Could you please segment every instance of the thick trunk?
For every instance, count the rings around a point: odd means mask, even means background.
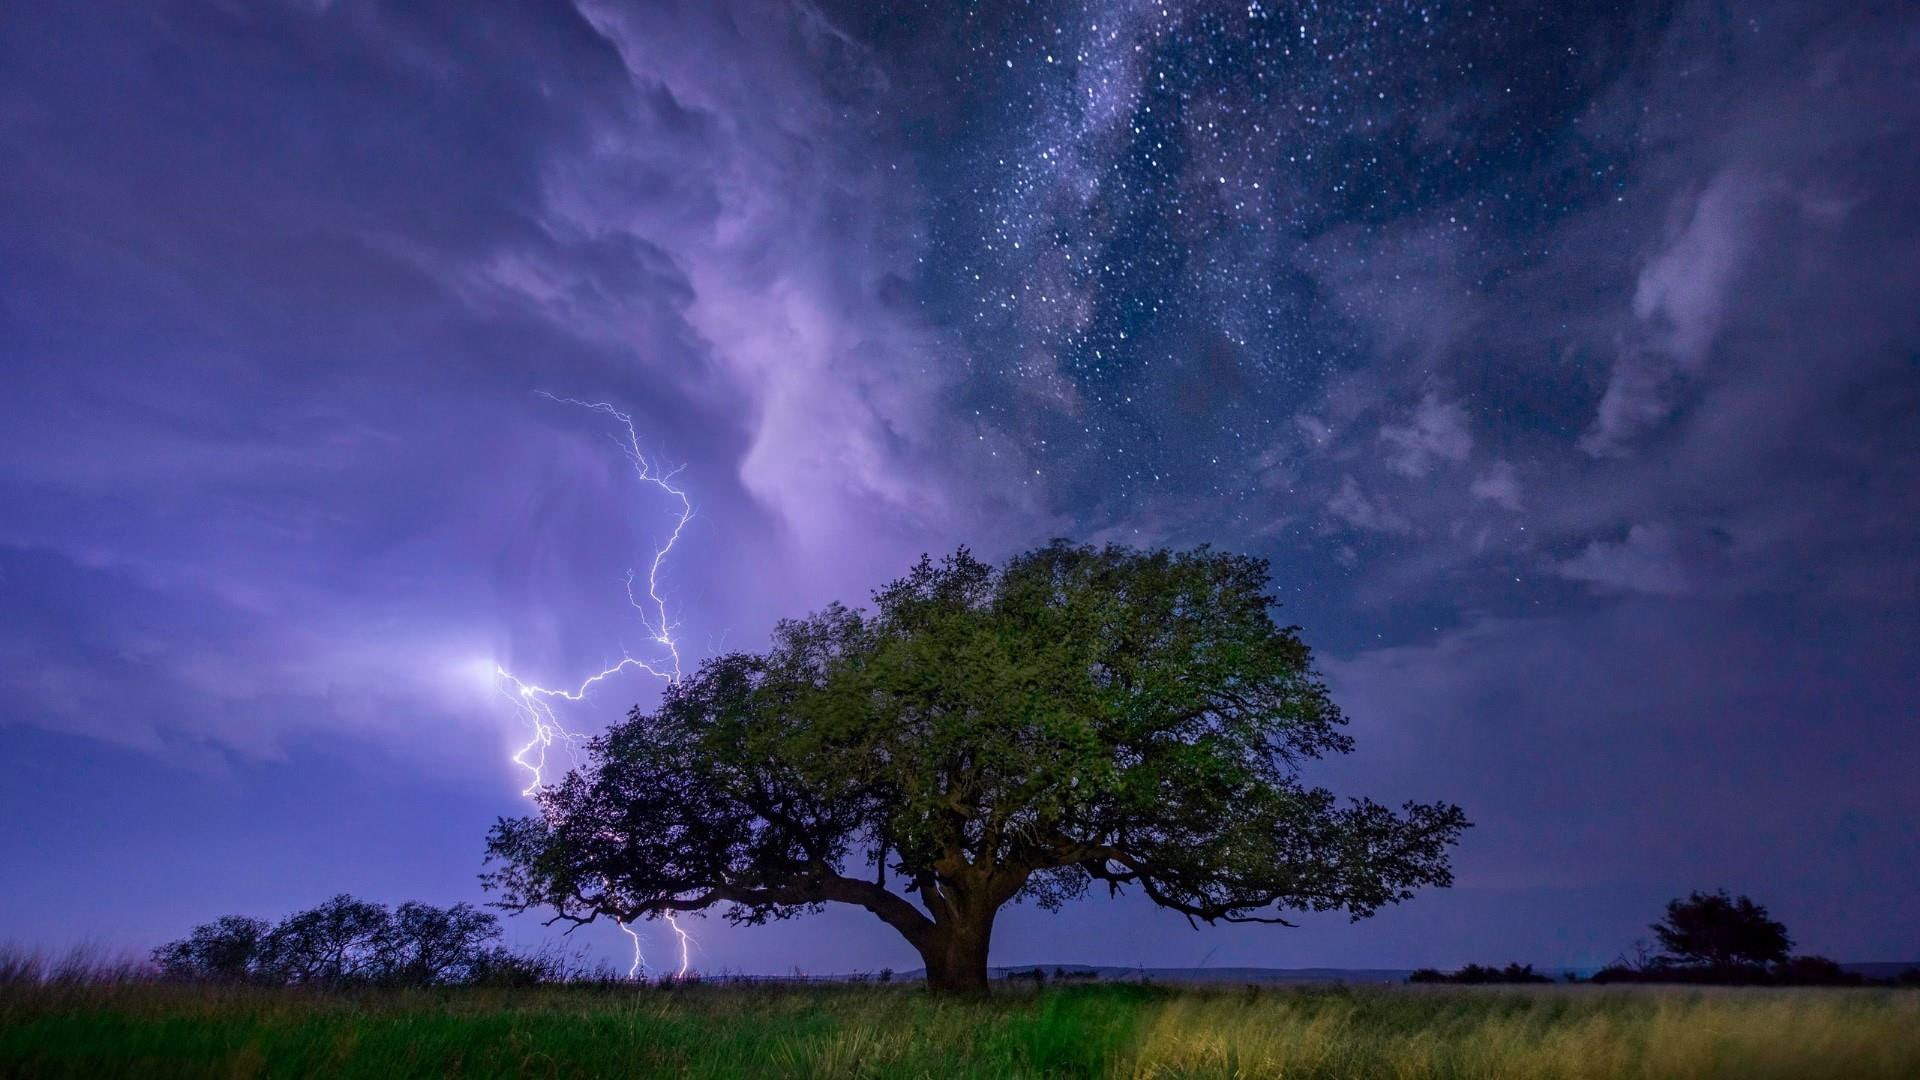
[[[947,924],[937,929],[920,949],[925,963],[929,988],[937,992],[965,994],[985,994],[988,990],[987,957],[993,917],[989,914]]]

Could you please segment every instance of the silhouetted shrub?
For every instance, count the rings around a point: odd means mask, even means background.
[[[1643,965],[1615,964],[1596,973],[1589,981],[1601,984],[1618,983],[1708,985],[1830,986],[1898,985],[1900,980],[1874,980],[1844,970],[1836,961],[1820,956],[1796,956],[1769,967],[1747,964],[1717,966],[1656,963]]]
[[[154,950],[152,960],[164,978],[187,981],[214,982],[262,981],[262,945],[272,928],[265,921],[243,916],[226,916],[195,928],[187,938],[169,943]]]
[[[1095,980],[1099,978],[1099,972],[1090,969],[1080,970],[1068,970],[1062,967],[1056,967],[1053,973],[1054,980]]]
[[[1539,984],[1553,982],[1550,977],[1535,972],[1530,964],[1510,963],[1503,968],[1469,963],[1459,970],[1451,973],[1429,968],[1418,969],[1409,976],[1409,983],[1421,983],[1467,985],[1505,984]]]
[[[352,983],[420,985],[502,982],[513,984],[549,981],[564,974],[564,965],[546,956],[520,957],[495,947],[500,931],[497,917],[463,903],[444,908],[411,901],[393,910],[342,893],[311,909],[292,914],[276,925],[244,916],[227,916],[195,928],[188,937],[156,948],[151,957],[163,978],[203,982],[250,982],[271,985],[338,985]]]
[[[1744,967],[1762,967],[1787,961],[1792,943],[1784,925],[1770,918],[1767,909],[1744,895],[1736,898],[1723,890],[1710,894],[1695,891],[1688,898],[1669,901],[1664,919],[1651,926],[1665,952],[1663,959],[1674,965],[1729,970]]]
[[[338,894],[314,908],[288,916],[268,932],[262,942],[257,966],[266,982],[309,985],[391,981],[395,931],[386,906],[359,900],[347,894]]]
[[[1865,981],[1862,976],[1844,971],[1838,963],[1826,957],[1804,955],[1791,957],[1775,966],[1771,973],[1776,982],[1783,985],[1862,985]]]
[[[385,965],[387,979],[411,985],[472,982],[480,973],[480,968],[499,963],[501,951],[491,945],[501,934],[497,917],[461,902],[446,908],[409,901],[394,911],[387,931]]]
[[[1791,940],[1784,925],[1770,918],[1766,908],[1745,896],[1733,897],[1723,890],[1710,894],[1696,891],[1686,898],[1669,901],[1664,920],[1651,926],[1665,951],[1651,957],[1644,942],[1637,946],[1638,957],[1630,961],[1624,958],[1594,974],[1589,981],[1596,983],[1669,983],[1706,985],[1852,986],[1897,984],[1899,980],[1873,980],[1846,971],[1833,960],[1818,956],[1790,956]]]
[[[1657,962],[1644,965],[1615,964],[1604,968],[1594,974],[1589,981],[1596,984],[1625,983],[1662,983],[1700,985],[1762,985],[1772,982],[1768,969],[1755,965],[1733,965],[1723,966],[1681,965]]]

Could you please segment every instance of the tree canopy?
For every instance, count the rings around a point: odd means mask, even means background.
[[[501,933],[497,916],[461,902],[445,908],[411,901],[392,909],[342,893],[271,925],[259,919],[233,915],[197,927],[185,938],[162,945],[153,951],[153,960],[163,977],[196,982],[245,982],[269,985],[387,984],[420,986],[477,982],[500,976],[514,976],[540,962],[510,955],[496,944]]]
[[[1055,543],[992,567],[963,550],[938,562],[926,559],[875,595],[871,613],[838,605],[779,625],[766,652],[720,655],[589,745],[589,764],[538,794],[539,816],[499,822],[489,837],[487,882],[508,910],[553,909],[558,920],[632,919],[717,907],[742,924],[789,917],[833,901],[865,907],[900,932],[922,954],[935,987],[983,989],[994,914],[1011,899],[1054,909],[1098,883],[1115,892],[1130,888],[1192,920],[1285,923],[1290,912],[1343,910],[1356,920],[1451,878],[1446,852],[1467,825],[1458,807],[1409,801],[1397,811],[1364,799],[1344,801],[1299,779],[1303,763],[1353,748],[1297,628],[1277,625],[1265,561],[1203,549],[1181,552]]]
[[[1785,963],[1793,944],[1784,925],[1771,919],[1766,908],[1744,895],[1736,898],[1721,890],[1715,893],[1694,892],[1686,898],[1669,901],[1664,919],[1651,926],[1664,952],[1662,961],[1682,965],[1727,968]]]

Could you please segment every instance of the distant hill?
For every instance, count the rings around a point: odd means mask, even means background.
[[[1076,964],[1038,964],[989,967],[990,978],[1003,978],[1010,974],[1025,974],[1039,967],[1051,978],[1057,970],[1084,977],[1089,974],[1102,981],[1138,981],[1149,980],[1161,982],[1257,984],[1278,983],[1380,983],[1404,981],[1413,969],[1268,968],[1254,967],[1129,967]]]
[[[1223,983],[1245,985],[1290,984],[1355,984],[1404,983],[1415,969],[1276,968],[1252,967],[1129,967],[1074,964],[1022,964],[989,967],[989,977],[996,979],[1028,974],[1038,967],[1051,979],[1057,971],[1083,978],[1091,977],[1100,981],[1150,981],[1166,983]],[[1920,968],[1920,961],[1894,962],[1889,961],[1841,963],[1843,970],[1876,979],[1892,978],[1909,969]],[[1540,974],[1562,981],[1569,973],[1589,977],[1597,968],[1578,968],[1537,968]],[[896,974],[899,979],[915,979],[925,976],[922,968]]]

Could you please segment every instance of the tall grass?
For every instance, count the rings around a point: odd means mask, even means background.
[[[1550,1078],[1588,1080],[1604,1078],[1801,1077],[1920,1077],[1920,993],[1905,991],[1634,988],[1630,990],[1543,987],[1521,990],[1437,990],[1299,991],[1257,995],[1182,995],[1159,1004],[1132,1060],[1137,1073],[1152,1076],[1198,1076]]]
[[[42,982],[0,987],[0,1075],[445,1076],[578,1075],[972,1077],[1471,1077],[1477,1078],[1920,1077],[1920,990],[1690,990],[1588,987],[1193,990],[1109,985],[1003,991],[987,1001],[940,1000],[915,987],[738,987],[379,990],[333,992],[144,984],[101,985]]]
[[[151,965],[142,959],[94,945],[80,944],[59,955],[0,945],[0,987],[28,986],[45,984],[71,986],[119,984],[151,980],[155,975]]]

